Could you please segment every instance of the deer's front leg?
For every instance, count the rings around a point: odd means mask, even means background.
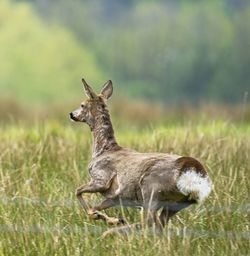
[[[90,182],[89,184],[83,185],[77,188],[75,193],[80,203],[84,209],[87,213],[89,212],[91,208],[83,198],[82,195],[84,193],[93,193],[102,192],[108,189],[109,186],[103,184],[99,182]]]
[[[99,204],[93,207],[93,210],[96,212],[98,212],[114,206],[119,205],[119,199],[116,195],[116,197],[110,198],[108,198],[104,200]],[[122,218],[110,217],[106,215],[105,216],[105,221],[110,225],[122,225],[126,223],[124,219]]]
[[[106,191],[109,187],[110,183],[103,185],[103,183],[97,182],[96,183],[92,182],[91,183],[81,186],[76,190],[76,195],[80,203],[84,209],[91,218],[97,220],[101,219],[108,223],[109,224],[113,225],[120,224],[124,224],[124,222],[122,219],[114,218],[110,217],[105,214],[99,211],[113,206],[117,204],[117,201],[115,200],[110,199],[106,199],[100,204],[95,207],[91,208],[83,198],[82,195],[84,193],[93,193],[102,192]]]

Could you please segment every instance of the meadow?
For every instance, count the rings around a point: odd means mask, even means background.
[[[233,122],[225,120],[212,120],[204,118],[200,120],[187,121],[180,123],[172,122],[138,126],[115,122],[115,129],[118,141],[121,145],[146,152],[156,151],[194,156],[203,162],[207,167],[214,186],[213,191],[209,197],[202,205],[189,207],[173,218],[162,236],[156,235],[152,232],[132,232],[129,236],[120,235],[110,236],[102,239],[100,234],[110,228],[104,223],[91,220],[82,210],[74,194],[76,187],[89,181],[87,166],[91,156],[91,136],[89,130],[81,125],[67,123],[52,119],[44,121],[39,121],[27,124],[11,121],[0,126],[0,255],[159,255],[249,255],[249,248],[250,231],[249,216],[250,206],[249,202],[250,154],[250,125],[246,122]],[[110,216],[123,216],[129,224],[141,220],[140,209],[124,209],[114,208],[106,211]],[[101,198],[97,195],[85,195],[89,202],[96,202]]]
[[[242,0],[201,1],[95,0],[60,1],[0,0],[0,231],[0,256],[22,255],[113,255],[185,255],[239,255],[250,256],[250,192],[250,107],[248,98],[250,79],[249,70],[250,50],[250,15],[250,1]],[[110,108],[118,144],[144,152],[163,152],[195,157],[206,166],[214,185],[213,192],[203,204],[189,207],[173,218],[162,236],[150,231],[135,231],[128,235],[114,235],[102,239],[101,234],[110,228],[105,223],[93,221],[84,213],[75,196],[75,189],[90,180],[87,168],[91,155],[91,137],[89,129],[83,125],[69,123],[68,113],[77,107],[83,97],[81,80],[82,76],[98,92],[105,81],[112,78],[115,93]],[[123,217],[130,224],[141,220],[141,210],[112,208],[105,211],[111,216]],[[97,195],[86,195],[87,200],[93,204],[102,199]]]

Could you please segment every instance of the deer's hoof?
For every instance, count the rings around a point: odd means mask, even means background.
[[[122,218],[117,219],[119,220],[118,224],[121,225],[125,225],[126,223],[126,221]]]
[[[111,225],[116,226],[120,225],[124,225],[126,223],[124,219],[120,218],[115,218],[109,217],[109,219],[107,221],[108,224]]]
[[[98,213],[94,213],[91,215],[90,216],[93,220],[97,220],[101,219],[100,215]]]
[[[88,212],[89,217],[94,220],[98,220],[101,219],[101,215],[96,211],[90,210]]]

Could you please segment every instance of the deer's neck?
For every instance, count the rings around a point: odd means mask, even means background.
[[[107,110],[104,111],[104,112],[97,117],[96,116],[95,124],[92,130],[94,143],[93,146],[92,158],[94,158],[104,153],[104,152],[116,150],[120,149],[120,148],[116,141],[113,128],[111,121],[110,116]]]

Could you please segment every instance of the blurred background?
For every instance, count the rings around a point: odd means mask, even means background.
[[[161,120],[161,122],[180,121],[201,118],[205,120],[222,119],[249,122],[250,116],[248,94],[250,86],[250,2],[246,0],[223,0],[217,1],[177,0],[159,1],[141,0],[71,0],[0,0],[0,123],[23,121],[44,120],[52,118],[68,122],[68,113],[79,105],[84,96],[80,79],[84,77],[98,91],[106,80],[111,79],[114,85],[114,93],[111,104],[113,118],[141,124],[147,124]]]

